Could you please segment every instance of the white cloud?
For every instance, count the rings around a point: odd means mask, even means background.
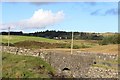
[[[24,29],[32,29],[30,28],[34,29],[39,28],[43,28],[51,25],[55,25],[54,24],[59,22],[63,20],[64,19],[64,15],[63,11],[59,11],[55,13],[54,13],[50,10],[46,10],[40,9],[36,11],[35,11],[32,17],[28,19],[23,20],[18,22],[6,24],[2,24],[0,28],[0,29],[4,29],[10,27],[8,26],[13,26],[11,27],[17,29],[15,28],[19,29],[17,28]]]

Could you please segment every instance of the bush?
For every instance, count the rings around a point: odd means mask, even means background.
[[[120,44],[120,35],[113,35],[111,36],[107,36],[103,38],[103,40],[98,44],[102,45],[113,44]]]
[[[4,46],[8,46],[8,43],[3,43],[0,45]],[[9,46],[16,46],[14,44],[10,43],[9,42]]]
[[[74,44],[73,49],[79,49],[80,47],[81,46],[75,45]]]

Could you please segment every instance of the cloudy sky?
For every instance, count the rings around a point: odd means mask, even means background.
[[[73,31],[92,32],[118,32],[118,3],[116,2],[57,2],[59,3],[51,2],[52,3],[48,2],[35,2],[37,3],[29,2],[4,2],[0,5],[2,5],[2,24],[0,24],[0,28],[1,30],[5,30],[10,26],[12,31],[16,31],[31,32],[41,31],[50,30],[57,30],[69,31]]]

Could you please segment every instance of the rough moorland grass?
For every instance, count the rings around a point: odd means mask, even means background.
[[[73,42],[74,46],[73,47],[74,49],[85,48],[90,48],[94,46],[97,46],[98,45],[98,41],[96,40],[74,40]],[[71,40],[61,40],[67,43],[68,44],[67,47],[70,48],[71,46]],[[65,45],[65,47],[66,47],[66,46]]]
[[[12,35],[9,37],[10,41],[10,45],[14,45],[16,43],[27,41],[29,41],[30,43],[30,41],[43,42],[45,43],[46,42],[53,45],[54,47],[54,43],[59,43],[58,47],[55,48],[70,48],[71,46],[71,40],[57,40],[44,38],[40,37],[26,36],[18,36]],[[87,40],[86,43],[84,40],[84,45],[82,40],[74,40],[74,44],[73,48],[75,49],[84,48],[88,48],[94,46],[95,46],[95,43],[96,45],[95,41],[91,42],[93,41],[89,41],[89,44]],[[2,41],[1,42],[5,44],[6,43],[8,42],[8,36],[6,35],[2,35],[4,36],[0,35],[0,38],[2,38]],[[30,49],[32,45],[33,48],[38,48],[40,47],[33,44],[30,46],[29,45]],[[47,47],[50,48],[52,47]],[[45,46],[44,48],[46,48]]]
[[[8,77],[11,78],[19,78],[17,77],[22,78],[48,78],[50,77],[46,74],[49,72],[53,72],[53,73],[55,72],[53,68],[47,63],[40,58],[36,57],[29,56],[17,55],[7,53],[3,53],[2,55],[3,57],[2,56],[3,69],[2,67],[3,74],[2,72],[3,77],[8,78]]]
[[[94,46],[91,48],[85,48],[84,51],[98,53],[105,53],[114,54],[118,54],[118,44],[110,44],[108,45],[102,45]]]
[[[57,43],[61,41],[50,39],[40,37],[26,36],[18,36],[12,35],[8,38],[8,36],[6,35],[0,35],[1,40],[2,38],[2,43],[7,43],[8,41],[9,38],[10,39],[10,43],[14,43],[22,41],[27,41],[25,40],[33,41],[46,42],[53,43]]]

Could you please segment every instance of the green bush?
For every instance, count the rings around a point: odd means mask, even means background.
[[[98,44],[102,45],[115,44],[120,44],[120,35],[119,35],[115,34],[117,35],[107,36],[103,38],[103,40]]]
[[[8,43],[1,43],[2,46],[8,46]],[[10,43],[9,42],[9,46],[16,46],[14,44]]]
[[[74,44],[73,49],[79,49],[80,47],[81,46],[75,45]]]
[[[60,45],[56,48],[70,48],[71,47],[70,44],[58,44]]]

